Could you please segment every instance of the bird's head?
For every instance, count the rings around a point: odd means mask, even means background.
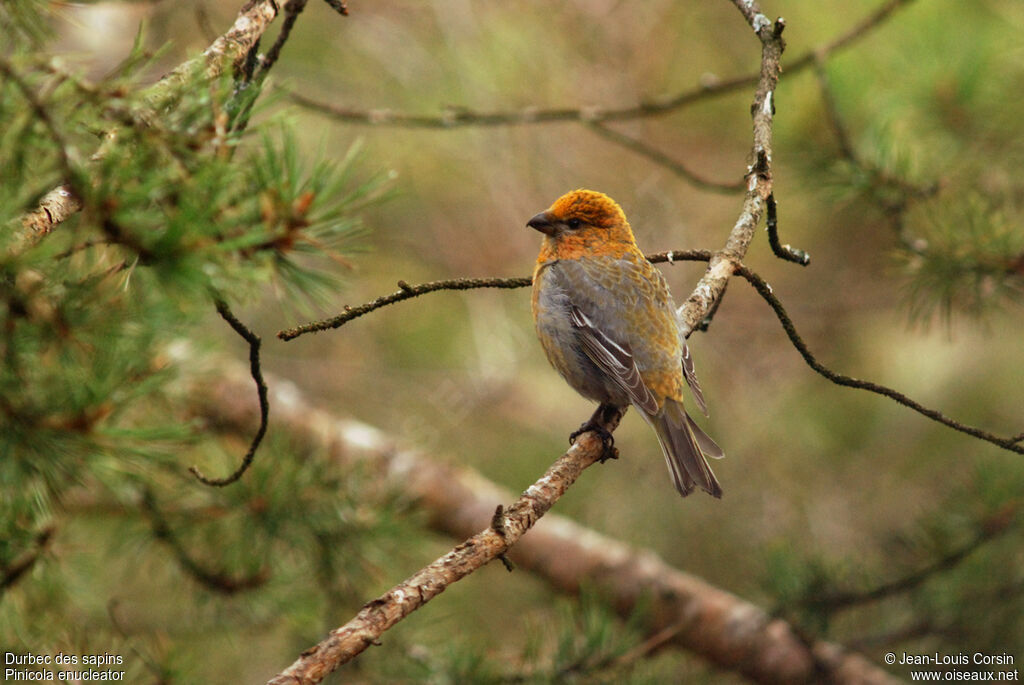
[[[558,252],[561,259],[572,256],[563,252],[569,251],[585,253],[600,252],[616,252],[635,246],[635,241],[630,227],[620,206],[604,193],[580,189],[565,194],[553,203],[551,207],[533,217],[527,222],[528,226],[545,234],[544,246]]]

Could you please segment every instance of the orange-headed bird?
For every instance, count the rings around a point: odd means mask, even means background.
[[[602,193],[581,189],[563,195],[550,208],[530,219],[526,224],[544,234],[533,277],[532,307],[538,336],[550,363],[579,394],[600,404],[597,412],[571,438],[586,430],[597,430],[609,451],[612,444],[611,435],[600,426],[599,416],[610,407],[622,409],[632,405],[656,431],[676,490],[685,497],[697,487],[718,498],[723,492],[706,459],[725,456],[716,443],[699,428],[683,407],[683,387],[689,383],[699,407],[707,413],[685,342],[681,340],[674,303],[662,273],[649,263],[637,246],[630,226],[618,203]]]

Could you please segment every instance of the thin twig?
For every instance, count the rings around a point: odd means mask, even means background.
[[[226,595],[232,595],[259,587],[266,583],[270,576],[269,570],[265,567],[249,576],[235,577],[225,572],[207,569],[190,555],[169,524],[157,505],[155,495],[148,488],[143,491],[141,503],[143,510],[149,519],[154,537],[168,545],[183,570],[203,586],[212,591]]]
[[[830,370],[815,358],[799,334],[780,301],[773,293],[770,285],[755,273],[741,264],[735,273],[746,279],[772,308],[794,346],[808,365],[815,371],[833,383],[848,387],[863,389],[889,398],[937,422],[961,432],[1019,454],[1024,454],[1024,445],[1019,444],[1015,436],[1001,437],[983,430],[953,420],[938,411],[924,406],[901,393],[879,384],[850,377]]]
[[[835,138],[841,155],[855,163],[859,163],[854,147],[851,141],[846,127],[841,118],[836,100],[829,84],[824,57],[820,55],[815,55],[813,60],[814,72],[819,85],[827,121]]]
[[[817,593],[791,605],[780,607],[779,612],[786,612],[794,608],[811,609],[831,613],[881,600],[910,591],[922,585],[934,576],[954,568],[984,545],[1009,531],[1017,506],[1011,506],[980,525],[974,537],[962,546],[903,576],[865,590],[835,591],[823,594]]]
[[[1,569],[2,573],[0,577],[0,596],[13,586],[33,568],[45,552],[56,531],[56,526],[49,525],[45,527],[36,534],[33,543],[34,548]]]
[[[288,0],[284,7],[284,17],[280,31],[274,43],[270,49],[260,60],[259,71],[257,77],[259,81],[274,66],[280,55],[282,48],[289,38],[292,30],[299,16],[306,7],[308,0]]]
[[[386,306],[432,292],[483,288],[514,289],[530,286],[533,280],[527,276],[516,278],[460,278],[434,281],[410,286],[404,281],[398,281],[399,291],[379,297],[372,301],[355,307],[346,306],[343,313],[331,318],[308,323],[279,331],[276,337],[288,341],[305,334],[338,328],[352,320]],[[655,263],[676,260],[709,261],[711,253],[706,251],[692,250],[690,251],[671,251],[649,256],[649,260]]]
[[[712,192],[731,194],[742,191],[746,184],[742,179],[732,183],[718,182],[706,179],[686,167],[678,161],[670,157],[658,149],[641,141],[609,128],[601,123],[593,122],[588,125],[590,130],[604,138],[651,160],[657,164],[666,168],[696,187]]]
[[[326,3],[339,14],[346,16],[348,15],[348,10],[346,2],[343,0],[325,0]]]
[[[774,254],[781,259],[806,266],[810,263],[810,256],[806,251],[787,245],[781,245],[778,237],[777,214],[777,205],[773,194],[769,194],[767,199],[766,216],[766,228],[770,246]]]
[[[424,283],[412,287],[403,281],[397,282],[400,290],[389,295],[379,297],[373,301],[356,307],[346,307],[343,313],[329,319],[309,323],[280,331],[276,335],[283,340],[291,340],[306,333],[322,331],[337,328],[352,320],[382,307],[432,292],[444,290],[466,290],[480,288],[514,289],[529,286],[533,280],[529,278],[473,278],[469,279],[453,279]]]
[[[217,299],[216,306],[218,313],[249,345],[250,355],[250,372],[257,388],[260,410],[260,425],[239,467],[230,475],[221,479],[212,479],[204,476],[196,466],[192,466],[188,469],[200,482],[211,486],[222,487],[238,481],[252,464],[256,451],[265,435],[269,418],[269,404],[267,396],[267,388],[261,370],[260,354],[261,338],[248,328],[237,319],[223,300]]]

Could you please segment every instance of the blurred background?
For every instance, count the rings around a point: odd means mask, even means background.
[[[302,157],[341,159],[357,144],[360,173],[394,173],[387,199],[362,211],[365,232],[337,270],[345,285],[314,305],[297,307],[272,287],[253,292],[236,313],[263,336],[265,371],[293,381],[320,408],[367,422],[440,461],[467,465],[515,492],[528,487],[565,448],[567,437],[593,410],[550,369],[532,331],[528,290],[440,292],[383,309],[335,330],[282,343],[274,332],[393,292],[398,281],[530,274],[541,239],[524,222],[567,190],[584,187],[606,192],[622,205],[644,251],[721,248],[739,213],[743,195],[698,188],[669,169],[574,122],[426,129],[341,121],[291,102],[288,91],[341,108],[441,116],[450,107],[485,112],[556,108],[624,108],[758,70],[760,45],[730,2],[614,1],[488,3],[463,0],[351,1],[349,18],[310,2],[267,83],[254,121],[293,126]],[[836,40],[883,5],[877,0],[780,0],[761,9],[787,20],[783,78],[775,94],[774,172],[781,241],[810,252],[807,268],[776,259],[760,229],[745,263],[771,283],[812,352],[832,370],[892,387],[957,420],[1006,436],[1024,430],[1020,299],[1024,152],[1019,113],[1024,76],[1024,5],[1014,0],[908,1],[852,44],[805,68],[785,69],[789,62]],[[708,329],[689,339],[712,416],[702,424],[728,455],[714,467],[726,493],[720,502],[698,494],[682,501],[671,485],[653,432],[631,411],[615,434],[621,459],[589,470],[555,507],[561,515],[662,556],[667,562],[791,620],[814,635],[862,649],[876,665],[885,651],[1024,653],[1024,557],[1020,544],[1022,456],[946,428],[883,397],[831,384],[806,366],[766,304],[743,281],[735,281]],[[199,587],[141,530],[95,511],[68,523],[31,579],[36,600],[0,599],[4,646],[130,652],[135,682],[259,682],[369,600],[449,548],[453,541],[428,531],[414,505],[399,499],[390,511],[333,539],[339,556],[319,571],[338,575],[325,611],[322,577],[294,565],[256,592],[224,596]],[[596,630],[624,650],[643,638],[643,628],[618,622],[598,598],[566,599],[529,574],[487,568],[454,587],[387,635],[334,682],[499,682],[517,673],[532,681],[568,679],[553,649],[531,648],[523,634],[549,635],[551,644]],[[238,1],[56,4],[51,17],[63,61],[98,79],[126,56],[141,24],[146,47],[161,50],[150,79],[197,53],[233,22]],[[739,183],[748,165],[751,86],[660,115],[607,123],[717,184]],[[580,669],[581,682],[738,682],[742,680],[679,650],[664,650],[624,670]],[[292,445],[272,425],[243,499],[272,484]],[[816,606],[812,599],[845,591],[858,594],[919,573],[924,577],[901,591],[839,609]],[[684,301],[704,270],[703,263],[661,265],[678,303]],[[182,452],[180,464],[227,470],[245,448],[241,439],[225,455]],[[240,359],[247,354],[235,336],[211,317],[210,344]],[[358,502],[363,480],[344,474],[344,502]],[[253,567],[241,547],[223,563]],[[203,487],[183,479],[171,498]],[[326,505],[326,520],[350,510]]]

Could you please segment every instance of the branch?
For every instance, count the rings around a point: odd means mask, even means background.
[[[249,345],[250,355],[250,373],[256,385],[260,410],[260,424],[240,465],[233,473],[223,479],[211,479],[203,475],[196,465],[188,469],[200,482],[210,486],[221,487],[231,484],[239,480],[252,464],[256,452],[266,433],[269,417],[269,404],[267,396],[268,390],[262,375],[260,358],[261,338],[237,319],[223,300],[217,299],[216,306],[218,313]]]
[[[633,617],[649,596],[659,598],[644,615],[648,632],[726,668],[738,671],[759,682],[805,682],[816,677],[816,659],[840,682],[887,683],[893,680],[862,657],[827,642],[815,642],[809,650],[785,621],[771,617],[762,609],[667,564],[650,551],[636,548],[580,525],[559,514],[549,513],[510,552],[518,565],[544,579],[557,591],[577,594],[582,583],[607,595],[620,615]],[[277,424],[301,443],[315,445],[318,452],[347,463],[362,463],[417,501],[428,514],[431,528],[460,540],[476,535],[499,551],[505,543],[491,528],[480,534],[480,526],[492,519],[496,503],[511,501],[513,495],[471,469],[439,462],[401,445],[365,423],[336,416],[308,403],[300,390],[286,380],[274,379],[270,386]],[[259,418],[252,404],[237,402],[249,380],[239,364],[217,364],[218,376],[200,384],[194,397],[197,413],[233,431],[247,432]],[[599,440],[580,437],[587,442],[570,450],[578,460],[597,458],[601,447]],[[270,682],[285,683],[318,682],[280,676]],[[382,611],[382,607],[370,603],[363,612]]]
[[[232,595],[259,587],[266,583],[270,575],[269,570],[265,567],[250,576],[234,577],[225,572],[208,569],[192,557],[174,532],[158,507],[153,493],[147,488],[143,493],[141,505],[150,521],[154,537],[168,545],[183,570],[205,588],[220,594]]]
[[[780,607],[779,612],[785,612],[793,608],[806,608],[831,613],[880,600],[912,590],[927,582],[932,577],[956,567],[982,546],[1009,531],[1018,507],[1016,503],[1011,503],[995,515],[982,522],[973,538],[958,548],[903,576],[866,590],[834,591],[805,598],[792,605]]]
[[[308,0],[288,0],[284,7],[285,16],[279,33],[270,50],[259,59],[259,73],[257,78],[261,79],[274,65],[279,57],[284,45],[290,37],[291,31],[299,16],[306,7]]]
[[[961,432],[1019,454],[1024,454],[1024,445],[1020,444],[1022,435],[1003,437],[953,420],[936,410],[928,408],[899,392],[879,384],[854,378],[832,371],[817,360],[799,334],[780,301],[773,293],[771,286],[755,273],[741,264],[736,273],[746,279],[772,308],[794,346],[808,365],[815,371],[833,383],[848,387],[863,389],[889,398],[937,422]]]
[[[766,228],[770,246],[774,254],[781,259],[805,266],[810,264],[810,255],[803,250],[795,248],[787,244],[782,246],[778,237],[777,214],[777,205],[773,194],[769,194],[767,199],[766,216]]]
[[[537,107],[529,107],[514,111],[481,112],[461,107],[451,107],[439,115],[410,114],[383,109],[361,110],[336,106],[309,98],[301,94],[282,88],[294,102],[304,107],[344,123],[361,125],[440,129],[445,130],[467,126],[501,126],[573,121],[591,123],[626,120],[663,115],[715,96],[728,94],[758,83],[761,74],[753,73],[705,84],[671,97],[620,108],[583,107],[546,109]],[[848,31],[830,42],[809,50],[785,65],[787,74],[794,74],[812,65],[816,56],[826,57],[857,42],[883,23],[897,9],[912,0],[890,0]]]
[[[181,64],[145,91],[145,97],[150,107],[157,113],[177,96],[181,90],[190,85],[196,73],[203,73],[207,79],[215,79],[229,68],[238,68],[280,11],[276,0],[248,0],[239,12],[233,25],[228,31],[220,36],[200,55]]]
[[[496,278],[459,278],[435,281],[414,285],[410,285],[404,281],[398,281],[399,290],[388,295],[381,296],[370,302],[354,307],[346,305],[342,314],[327,319],[311,322],[279,331],[277,337],[287,342],[305,334],[338,328],[353,320],[383,307],[433,292],[483,288],[514,289],[531,286],[533,280],[529,277]],[[654,263],[677,260],[686,261],[709,261],[711,252],[696,250],[689,251],[673,251],[652,255],[647,258]]]
[[[717,182],[706,179],[687,168],[658,149],[641,141],[609,128],[600,123],[590,123],[589,129],[600,136],[627,149],[647,158],[659,165],[668,169],[694,186],[708,191],[726,194],[732,194],[745,189],[745,183],[741,180],[734,183]]]
[[[594,431],[582,433],[568,451],[560,458],[505,511],[499,504],[489,527],[477,533],[381,596],[366,604],[354,618],[344,625],[333,630],[325,640],[305,651],[293,664],[269,681],[268,685],[319,683],[325,676],[357,656],[369,646],[376,643],[384,632],[442,592],[450,585],[505,554],[554,504],[587,468],[600,459],[604,451],[603,443]],[[610,433],[617,426],[622,414],[617,411],[603,427]]]
[[[773,187],[772,168],[772,127],[775,110],[773,96],[781,70],[780,61],[785,45],[782,36],[786,23],[781,17],[772,24],[762,13],[754,0],[732,0],[762,43],[761,71],[751,109],[753,124],[752,162],[747,175],[747,190],[741,212],[723,248],[712,256],[707,270],[688,299],[677,310],[681,336],[688,337],[713,308],[723,295],[731,277],[741,265]]]
[[[0,569],[0,596],[13,586],[31,570],[42,556],[56,532],[56,527],[51,525],[45,527],[35,535],[34,544],[34,549],[24,553],[10,564]]]
[[[430,282],[412,286],[403,281],[398,282],[399,291],[378,298],[371,302],[355,307],[345,306],[343,313],[329,319],[308,323],[289,329],[279,331],[277,335],[280,339],[288,341],[306,333],[317,332],[339,327],[352,320],[382,307],[433,292],[444,290],[464,290],[482,288],[514,289],[531,285],[532,280],[528,278],[473,278],[468,279],[453,279]]]
[[[809,367],[830,381],[838,385],[866,390],[889,398],[941,424],[1013,452],[1024,455],[1024,433],[1003,437],[957,421],[936,410],[927,407],[899,392],[880,384],[847,376],[831,370],[815,358],[800,335],[781,302],[774,294],[771,286],[761,277],[740,262],[736,267],[736,274],[748,281],[774,311],[788,337]],[[304,334],[339,327],[352,320],[382,307],[432,292],[447,290],[465,290],[477,288],[499,288],[514,289],[531,285],[531,278],[481,278],[477,279],[449,279],[411,286],[399,280],[401,290],[357,307],[346,307],[345,312],[333,318],[309,323],[277,332],[278,337],[284,340],[291,340]],[[711,261],[715,255],[707,250],[675,250],[647,255],[647,259],[653,263],[681,261]]]
[[[215,78],[243,58],[257,42],[278,13],[278,3],[274,0],[249,0],[240,11],[231,29],[219,37],[199,56],[184,62],[143,93],[148,106],[152,111],[149,115],[140,112],[140,116],[153,118],[177,96],[182,88],[190,84],[196,72],[203,72],[209,78]],[[58,226],[83,208],[82,200],[67,183],[47,192],[37,208],[24,216],[22,222],[27,231],[23,237],[24,247],[30,247],[54,230]]]

